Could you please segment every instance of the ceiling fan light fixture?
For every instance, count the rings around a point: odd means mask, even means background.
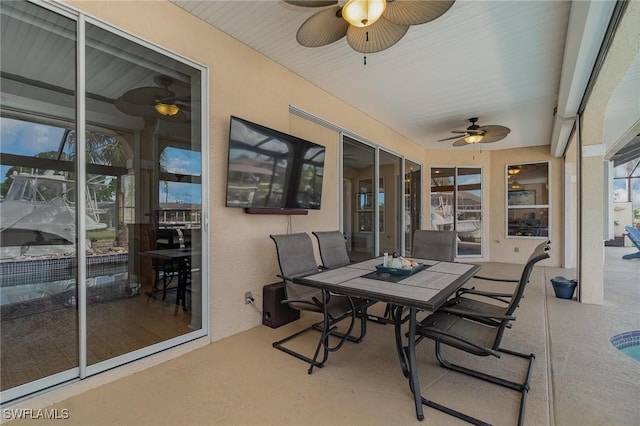
[[[522,187],[515,179],[510,186],[510,188],[514,190],[518,190],[522,188]]]
[[[374,24],[382,15],[386,8],[386,0],[350,0],[342,7],[342,15],[344,19],[352,25],[358,27],[364,27]]]
[[[521,172],[521,168],[519,166],[515,166],[513,167],[509,167],[508,172],[509,175],[515,175],[520,173]]]
[[[477,134],[472,134],[474,135],[469,135],[464,138],[465,142],[469,144],[475,144],[481,142],[483,138],[483,135]]]
[[[177,114],[180,110],[178,106],[174,104],[158,103],[154,106],[154,107],[156,111],[162,115],[169,116],[173,116]]]

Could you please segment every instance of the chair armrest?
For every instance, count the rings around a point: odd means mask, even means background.
[[[507,279],[488,277],[476,275],[471,278],[489,281],[500,282],[520,283],[519,282],[519,280],[515,279]]]
[[[456,297],[459,297],[465,294],[471,294],[489,298],[508,304],[511,301],[507,299],[510,298],[514,295],[511,293],[499,293],[477,290],[474,288],[466,289],[468,288],[460,288],[456,293]]]
[[[322,310],[322,306],[321,304],[317,304],[308,300],[299,299],[301,300],[293,299],[284,299],[279,302],[282,304],[290,304],[294,303],[308,305],[313,308],[314,308],[313,311],[317,311],[318,309]]]
[[[286,304],[295,303],[308,305],[316,309],[323,310],[323,305],[317,298],[313,297],[313,301],[301,299],[287,299],[281,300],[281,304]],[[292,278],[281,274],[275,275],[285,281],[292,281]],[[302,283],[298,285],[303,285]]]
[[[484,313],[476,311],[460,309],[456,309],[455,307],[448,306],[439,309],[440,311],[459,316],[463,317],[467,317],[493,319],[498,321],[507,320],[513,321],[516,317],[509,315],[500,315]]]
[[[500,359],[501,355],[500,352],[482,345],[463,337],[444,330],[429,326],[420,325],[417,330],[417,334],[424,336],[423,332],[433,335],[424,337],[430,337],[436,340],[441,340],[436,338],[438,335],[450,338],[458,341],[494,356]]]

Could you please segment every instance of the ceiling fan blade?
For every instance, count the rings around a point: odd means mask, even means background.
[[[292,5],[306,7],[322,7],[334,5],[339,2],[336,0],[284,0],[284,2]]]
[[[504,134],[502,135],[486,134],[480,142],[481,143],[491,143],[499,141],[503,139],[508,135]]]
[[[467,143],[464,138],[462,138],[455,142],[454,142],[452,146],[457,147],[470,145],[472,144]]]
[[[149,105],[153,106],[158,99],[169,98],[174,96],[173,92],[162,87],[140,87],[142,88],[133,89],[123,94],[122,98],[127,102],[139,105]]]
[[[158,117],[162,120],[174,122],[188,122],[189,120],[189,116],[182,110],[175,115],[171,116],[167,116],[159,114],[158,113]]]
[[[158,114],[157,113],[154,108],[153,103],[149,104],[141,104],[129,102],[124,99],[124,95],[114,100],[115,107],[120,111],[126,114],[141,117],[152,117]]]
[[[186,82],[172,77],[167,75],[159,74],[153,78],[154,82],[160,87],[165,88],[174,92],[176,97],[186,98],[191,96],[191,88],[190,84]]]
[[[401,25],[416,25],[429,22],[443,15],[453,4],[454,0],[444,1],[428,1],[406,0],[396,0],[392,1],[388,1],[385,11],[382,15],[388,20]]]
[[[438,140],[436,141],[440,142],[443,141],[447,141],[455,139],[460,139],[461,137],[460,135],[456,135],[451,137]]]
[[[304,22],[297,31],[297,40],[300,45],[307,47],[318,47],[330,44],[344,37],[350,24],[341,17],[341,7],[337,5],[319,12],[313,15]]]
[[[409,28],[409,25],[398,25],[384,18],[384,16],[371,25],[366,27],[361,27],[349,26],[347,32],[347,40],[350,46],[355,50],[361,53],[375,53],[386,49],[392,46],[396,43],[405,35]]]
[[[503,135],[505,136],[510,133],[510,129],[504,126],[494,125],[488,125],[486,126],[480,126],[478,130],[480,130],[484,131],[486,135],[492,135],[490,136],[497,135]]]

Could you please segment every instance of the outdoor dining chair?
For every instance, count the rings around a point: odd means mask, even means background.
[[[360,341],[366,332],[366,322],[361,320],[361,330],[359,338],[351,336],[356,320],[356,314],[366,315],[366,301],[341,295],[329,294],[313,287],[297,284],[292,281],[293,278],[320,272],[316,262],[311,237],[306,233],[294,233],[292,234],[269,235],[276,245],[277,256],[282,278],[285,284],[285,299],[281,303],[286,303],[293,309],[323,314],[323,319],[285,338],[273,343],[273,347],[310,364],[308,374],[312,373],[314,367],[322,367],[327,360],[329,353],[340,349],[347,340]],[[284,346],[285,343],[311,330],[320,330],[320,337],[312,358]],[[349,325],[346,332],[340,334],[337,330],[337,324],[344,320],[348,320]],[[329,339],[331,335],[340,339],[331,347]],[[318,358],[322,350],[322,357]]]
[[[455,259],[456,241],[457,237],[455,231],[423,230],[419,229],[414,232],[413,243],[412,256],[416,258],[453,262]]]
[[[351,263],[346,246],[346,241],[343,234],[337,230],[335,231],[315,231],[311,233],[316,237],[322,262],[324,268],[333,268],[347,265]]]
[[[514,314],[523,296],[532,271],[536,263],[549,257],[548,242],[539,245],[524,266],[521,276],[511,298],[503,308],[496,305],[482,304],[466,304],[467,298],[457,297],[445,308],[441,308],[418,323],[416,330],[416,343],[426,338],[434,341],[436,358],[442,367],[521,392],[518,424],[523,425],[527,395],[530,388],[530,380],[535,357],[534,353],[526,354],[503,348],[502,341],[505,332],[515,318]],[[525,379],[522,383],[500,377],[453,363],[445,358],[441,349],[442,344],[479,357],[493,356],[500,359],[505,354],[526,359],[528,363]],[[486,423],[465,414],[422,397],[423,404],[472,423],[481,424]]]
[[[456,292],[456,297],[448,301],[441,309],[444,310],[451,309],[459,314],[464,311],[469,311],[469,316],[472,313],[481,312],[487,315],[500,315],[504,314],[514,296],[516,295],[520,288],[526,285],[530,278],[531,273],[536,263],[549,257],[550,241],[545,241],[536,246],[529,257],[519,279],[509,279],[490,277],[478,275],[474,276],[472,281],[476,284],[480,281],[486,281],[503,283],[514,286],[511,291],[499,292],[483,290],[475,287],[467,288],[462,288]],[[478,317],[477,320],[490,325],[498,325],[500,322],[488,317]]]

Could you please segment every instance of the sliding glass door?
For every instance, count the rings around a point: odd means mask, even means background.
[[[203,220],[207,194],[202,188],[205,154],[202,105],[206,103],[206,69],[128,36],[63,7],[51,9],[28,2],[0,2],[2,41],[0,126],[2,130],[0,166],[3,179],[1,187],[0,273],[1,333],[1,390],[3,403],[72,379],[83,378],[206,334],[206,271],[201,260],[206,254]]]
[[[379,149],[379,180],[381,187],[378,193],[380,242],[379,247],[379,253],[396,253],[402,256],[402,211],[403,189],[402,173],[401,169],[402,165],[402,158]]]
[[[1,137],[0,153],[1,189],[0,217],[1,225],[0,237],[1,369],[1,388],[4,402],[6,389],[28,388],[28,384],[54,375],[61,381],[79,376],[79,320],[77,307],[76,228],[78,209],[78,194],[75,180],[77,145],[65,143],[76,133],[76,66],[75,61],[77,38],[76,21],[26,2],[4,2],[0,4],[1,30],[2,103],[0,119]],[[57,46],[51,50],[44,46]],[[58,106],[54,104],[58,95]]]
[[[376,222],[376,206],[379,198],[374,195],[380,190],[380,185],[375,183],[375,148],[345,136],[343,140],[343,231],[346,236],[349,255],[352,261],[360,261],[373,257],[376,253],[376,234],[374,226]]]
[[[420,227],[420,196],[421,174],[419,165],[378,147],[358,141],[353,138],[343,135],[342,154],[342,229],[345,234],[351,260],[358,261],[374,257],[386,252],[390,254],[409,255],[413,231]]]
[[[457,246],[457,257],[469,256],[476,257],[482,256],[482,237],[483,233],[482,210],[482,172],[481,168],[465,167],[433,167],[431,171],[431,201],[430,224],[432,230],[456,230],[458,239]]]
[[[403,208],[404,214],[405,254],[410,255],[412,254],[413,235],[417,229],[421,229],[421,205],[422,183],[422,173],[420,165],[409,160],[405,160],[404,175],[404,193]]]

